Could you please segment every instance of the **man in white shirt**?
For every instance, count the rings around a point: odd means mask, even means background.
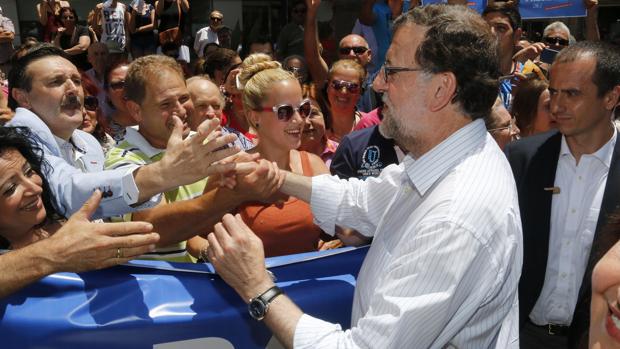
[[[201,29],[196,33],[196,37],[194,43],[194,50],[199,57],[204,57],[204,49],[207,44],[212,43],[219,44],[219,40],[217,34],[218,29],[223,25],[223,14],[219,11],[215,10],[210,13],[210,25]]]
[[[517,287],[521,266],[521,225],[516,190],[509,165],[494,140],[486,131],[482,117],[489,113],[497,94],[498,82],[497,49],[495,37],[478,14],[461,6],[430,5],[416,8],[394,22],[394,37],[385,63],[374,82],[374,87],[383,93],[386,106],[380,131],[397,142],[409,153],[401,164],[388,166],[377,178],[341,180],[331,176],[305,177],[286,172],[282,191],[311,203],[315,220],[326,233],[334,234],[336,225],[346,226],[374,239],[359,274],[353,303],[352,329],[344,331],[339,326],[306,315],[276,287],[265,269],[261,242],[238,217],[227,215],[209,236],[208,256],[218,272],[249,304],[250,315],[259,320],[263,319],[285,347],[306,348],[518,348],[517,328],[518,324]],[[354,238],[338,234],[347,243]]]
[[[524,234],[524,266],[519,288],[522,348],[572,348],[587,343],[588,322],[591,291],[591,274],[593,266],[618,237],[603,236],[600,232],[609,215],[620,202],[620,165],[618,161],[620,146],[617,141],[617,131],[613,123],[613,112],[620,99],[620,53],[609,45],[591,42],[580,42],[561,51],[551,67],[549,89],[551,97],[550,111],[558,126],[558,130],[527,138],[507,146],[506,152],[517,182]]]

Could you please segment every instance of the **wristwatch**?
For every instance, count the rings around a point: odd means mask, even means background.
[[[256,297],[251,299],[248,305],[248,310],[250,315],[255,319],[259,321],[263,319],[268,311],[269,305],[275,298],[284,292],[277,286],[273,286],[263,293]]]

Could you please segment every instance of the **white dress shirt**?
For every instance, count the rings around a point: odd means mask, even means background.
[[[551,211],[549,248],[544,285],[540,295],[530,315],[530,320],[534,323],[540,325],[553,324],[570,325],[588,260],[598,219],[610,165],[618,133],[614,127],[613,136],[606,144],[593,154],[582,155],[578,164],[571,153],[563,135],[560,153],[557,165],[554,186],[560,188],[560,192],[553,195]]]
[[[313,177],[311,204],[316,222],[327,232],[333,232],[336,224],[350,227],[374,239],[358,276],[352,312],[352,329],[344,331],[338,326],[304,314],[297,325],[294,340],[295,348],[487,348],[518,348],[518,311],[517,288],[522,262],[522,236],[517,193],[511,169],[505,157],[491,136],[487,132],[481,119],[465,126],[417,160],[408,155],[401,164],[386,167],[378,178],[340,180],[336,177],[325,176]],[[503,322],[509,324],[499,334]]]
[[[216,32],[209,26],[208,26],[201,29],[196,33],[196,37],[194,43],[194,50],[198,56],[198,57],[202,58],[204,55],[204,48],[210,43],[214,43],[219,44],[219,40]]]

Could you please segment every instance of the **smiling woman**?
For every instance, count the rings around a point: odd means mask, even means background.
[[[30,137],[28,129],[22,128],[8,128],[2,127],[0,131],[0,190],[0,247],[16,249],[30,244],[54,233],[59,227],[58,221],[61,217],[56,212],[51,204],[48,185],[42,174],[42,168],[47,166],[42,160],[42,150],[29,141]]]
[[[313,113],[311,100],[302,98],[302,89],[296,77],[290,72],[283,70],[280,64],[264,54],[253,54],[246,58],[241,66],[238,86],[242,93],[244,112],[250,124],[258,133],[258,145],[250,152],[259,153],[261,158],[276,164],[278,168],[307,176],[311,176],[328,173],[328,170],[321,158],[308,152],[296,150],[301,144],[305,121]],[[266,256],[274,256],[312,251],[316,251],[322,245],[322,238],[329,239],[313,221],[313,217],[308,204],[296,198],[273,195],[267,199],[259,198],[240,201],[238,207],[233,212],[239,213],[244,220],[263,241]],[[207,191],[218,182],[210,180],[207,185]],[[236,193],[245,189],[238,185],[235,189]]]

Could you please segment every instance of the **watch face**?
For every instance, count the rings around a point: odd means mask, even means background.
[[[254,318],[258,320],[260,320],[264,317],[265,313],[265,306],[260,300],[256,299],[254,300],[248,304],[248,308],[250,315]]]

